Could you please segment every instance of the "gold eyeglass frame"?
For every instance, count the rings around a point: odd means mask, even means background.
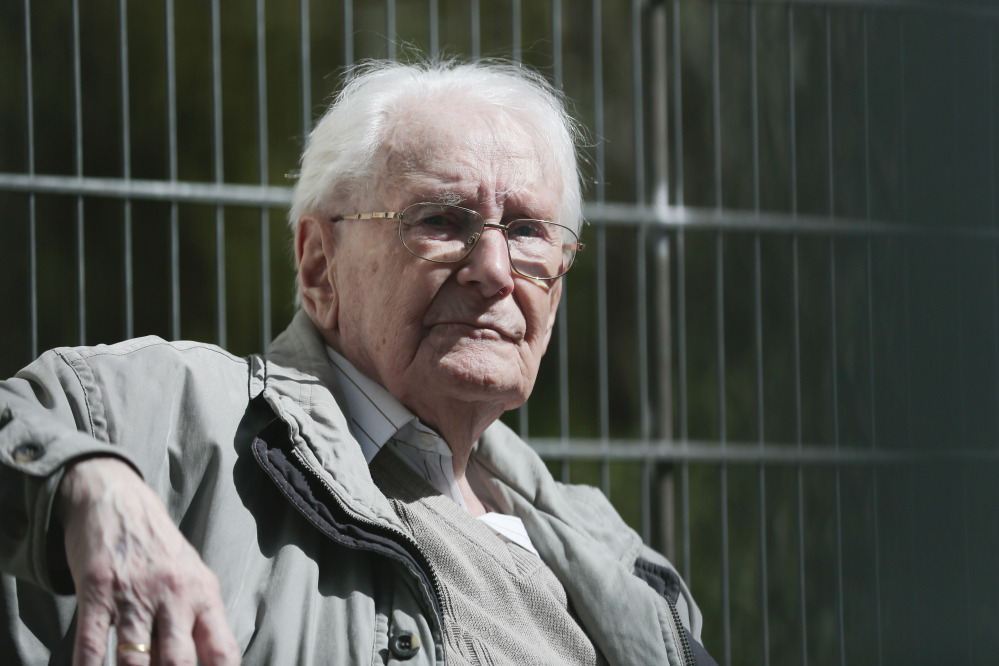
[[[552,277],[540,277],[528,275],[522,272],[515,267],[509,242],[508,225],[488,223],[478,212],[461,206],[428,202],[418,202],[406,207],[402,212],[377,212],[348,215],[339,215],[330,220],[334,223],[345,220],[399,219],[399,228],[398,232],[400,240],[407,251],[421,259],[434,263],[447,264],[460,262],[471,253],[485,230],[492,228],[502,231],[505,237],[511,269],[517,274],[529,279],[542,280],[555,280],[565,275],[574,266],[576,253],[585,249],[585,244],[579,242],[578,235],[566,226],[545,220],[540,220],[529,218],[519,218],[508,223],[527,221],[543,222],[557,226],[569,232],[576,240],[575,244],[562,246],[563,251],[572,250],[573,254],[571,262],[564,272]],[[403,218],[405,211],[416,206],[445,206],[463,211],[472,214],[482,221],[482,230],[472,234],[467,243],[467,251],[459,258],[451,261],[435,260],[420,256],[407,245],[403,236]]]

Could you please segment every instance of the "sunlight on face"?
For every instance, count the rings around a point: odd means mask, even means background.
[[[338,244],[332,271],[339,298],[337,342],[341,350],[360,370],[374,379],[412,410],[431,398],[501,403],[504,410],[523,404],[532,389],[550,335],[561,290],[560,281],[531,280],[512,273],[504,233],[488,229],[470,254],[455,264],[435,264],[411,255],[399,240],[396,221],[356,221],[337,224]],[[401,118],[388,134],[379,157],[384,171],[373,196],[346,213],[402,210],[410,204],[427,201],[458,204],[478,211],[491,224],[527,217],[555,220],[560,209],[560,177],[546,170],[538,141],[520,124],[489,111],[416,109]]]

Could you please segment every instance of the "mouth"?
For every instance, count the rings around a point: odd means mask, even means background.
[[[472,339],[516,343],[520,336],[513,332],[492,324],[488,323],[446,322],[439,322],[432,325],[430,328],[444,330],[451,328],[460,329],[464,336]]]

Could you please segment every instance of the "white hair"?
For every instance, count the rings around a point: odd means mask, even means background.
[[[345,84],[309,136],[301,160],[300,174],[294,190],[289,219],[293,232],[302,215],[321,214],[333,201],[345,205],[353,196],[370,189],[379,177],[376,154],[401,112],[423,102],[457,99],[495,109],[526,126],[547,145],[541,146],[550,158],[542,158],[544,168],[554,167],[562,182],[560,223],[579,231],[582,203],[576,148],[583,135],[581,127],[567,112],[565,97],[539,73],[517,64],[497,61],[469,62],[446,60],[409,64],[387,61],[367,61],[351,67],[345,75]]]

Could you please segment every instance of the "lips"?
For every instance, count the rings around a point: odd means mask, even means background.
[[[524,326],[513,322],[509,322],[499,318],[481,316],[476,318],[468,318],[434,321],[428,324],[428,328],[452,326],[466,328],[472,333],[471,337],[486,339],[497,338],[512,342],[520,342],[524,336]]]

